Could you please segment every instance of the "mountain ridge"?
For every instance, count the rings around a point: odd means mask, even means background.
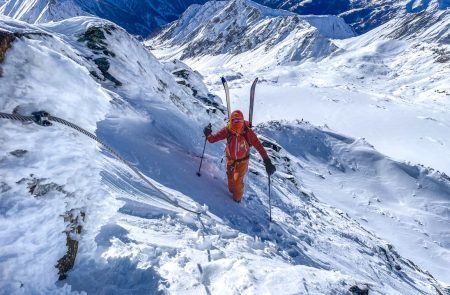
[[[231,59],[235,56],[252,52],[264,56],[272,56],[268,60],[274,59],[279,64],[302,61],[308,59],[319,60],[333,53],[337,48],[330,40],[330,38],[346,38],[354,36],[354,31],[339,18],[334,16],[302,16],[280,10],[270,9],[248,0],[235,0],[228,2],[221,1],[210,2],[202,6],[196,6],[188,9],[178,21],[172,23],[159,34],[145,43],[153,49],[168,48],[169,56],[182,59],[194,58],[204,56],[227,56]]]

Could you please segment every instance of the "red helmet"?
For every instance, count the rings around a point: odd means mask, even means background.
[[[245,124],[244,117],[241,111],[237,110],[231,113],[228,123],[228,128],[232,131],[236,133],[242,133],[242,132],[244,129]]]

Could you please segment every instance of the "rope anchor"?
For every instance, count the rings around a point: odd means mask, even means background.
[[[48,112],[44,111],[39,111],[31,113],[34,119],[32,120],[39,125],[46,127],[51,126],[52,126],[52,124],[49,120],[49,118],[50,114]]]

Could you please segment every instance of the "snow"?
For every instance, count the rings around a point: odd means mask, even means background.
[[[112,21],[126,29],[130,34],[137,34],[145,37],[160,29],[161,27],[174,20],[190,5],[194,3],[205,2],[204,0],[187,0],[171,2],[164,1],[118,0],[98,1],[82,0],[0,0],[0,14],[31,23],[43,23],[63,20],[71,17],[80,16],[95,16]]]
[[[380,152],[388,155],[391,159],[351,147],[349,164],[358,176],[329,174],[328,165],[340,165],[341,151],[322,160],[325,164],[314,163],[306,166],[313,171],[308,177],[306,171],[297,175],[303,186],[312,190],[317,198],[342,210],[397,247],[407,257],[427,269],[437,277],[445,281],[450,275],[447,271],[449,258],[448,237],[449,214],[448,209],[448,186],[436,187],[446,176],[439,171],[450,174],[449,143],[445,134],[449,133],[450,120],[448,116],[449,72],[445,62],[438,62],[440,51],[445,56],[448,49],[445,41],[448,24],[448,12],[430,9],[418,18],[414,15],[399,17],[364,35],[348,39],[331,41],[340,49],[324,60],[279,65],[274,54],[261,59],[264,55],[258,48],[242,54],[202,55],[184,58],[185,62],[202,74],[212,92],[220,96],[223,91],[218,76],[223,75],[228,78],[231,87],[232,109],[248,110],[248,98],[250,85],[254,77],[259,77],[255,107],[254,123],[263,123],[273,120],[289,120],[285,125],[290,125],[292,121],[303,119],[320,126],[370,142]],[[299,132],[278,134],[278,128],[276,133],[269,133],[268,137],[275,138],[288,151],[298,157],[307,157],[297,151],[305,149],[305,143],[298,140]],[[152,52],[164,59],[178,56],[173,54],[187,45],[173,43],[171,48],[160,47],[151,40],[147,43],[152,45]],[[416,32],[401,30],[412,20],[421,26]],[[436,175],[440,180],[430,182],[427,175]],[[424,194],[423,187],[431,190]],[[414,167],[415,163],[426,165]],[[307,56],[309,49],[302,54]]]
[[[80,125],[110,145],[169,197],[185,207],[204,212],[196,216],[168,203],[160,193],[148,187],[122,163],[87,137],[56,123],[51,128],[0,119],[0,289],[7,294],[159,294],[293,294],[346,294],[353,287],[370,290],[370,294],[428,294],[448,292],[450,231],[449,226],[450,181],[446,175],[433,169],[397,161],[381,153],[380,142],[390,136],[387,155],[395,154],[395,135],[412,127],[417,131],[406,132],[401,139],[411,143],[413,154],[424,161],[426,153],[418,154],[418,136],[428,136],[431,162],[444,153],[436,148],[436,142],[447,143],[443,137],[450,123],[439,107],[446,104],[444,94],[432,94],[448,85],[445,68],[433,63],[428,51],[413,58],[417,52],[402,40],[358,47],[352,40],[332,41],[347,51],[316,62],[280,66],[270,69],[240,67],[250,52],[215,70],[189,60],[160,62],[139,42],[122,29],[107,21],[91,17],[77,17],[49,24],[33,25],[0,16],[0,29],[27,36],[18,37],[7,52],[0,79],[0,111],[9,113],[16,110],[26,114],[41,109]],[[196,175],[204,142],[202,128],[210,121],[215,132],[224,126],[224,109],[215,93],[222,97],[218,74],[229,76],[233,107],[246,108],[250,82],[257,74],[262,80],[256,90],[255,122],[261,123],[256,129],[278,169],[273,178],[270,204],[264,167],[259,155],[252,153],[243,203],[233,203],[227,191],[223,162],[224,143],[207,144],[201,178]],[[382,77],[399,63],[398,54],[407,65],[400,70],[406,74],[408,65],[417,64],[419,69],[431,66],[428,76],[435,77],[435,83],[427,84],[420,73],[399,78],[418,81],[411,91],[425,86],[425,94],[416,99],[394,95],[400,80],[388,83]],[[82,233],[71,232],[70,236],[79,242],[75,264],[64,280],[58,281],[57,261],[66,253],[66,232],[72,225],[62,217],[68,212],[78,219]],[[96,45],[105,47],[97,50],[80,36],[90,30],[102,36]],[[373,77],[372,86],[364,91],[358,89]],[[268,221],[269,205],[272,209],[273,224]],[[296,120],[309,117],[314,125]],[[99,61],[108,61],[107,70]],[[326,123],[330,128],[314,127]],[[210,66],[219,60],[211,57]],[[368,78],[357,79],[364,73]]]
[[[237,0],[228,2],[218,1],[209,2],[201,6],[190,7],[179,20],[170,24],[156,37],[146,42],[147,46],[153,49],[158,56],[166,58],[190,58],[199,63],[206,63],[211,62],[211,55],[216,63],[230,64],[237,60],[246,60],[248,65],[252,64],[262,68],[276,63],[281,64],[301,61],[307,59],[321,59],[338,49],[331,42],[329,38],[339,39],[351,37],[355,35],[351,28],[340,18],[335,16],[302,16],[281,10],[276,10],[267,8],[248,0]],[[256,58],[260,60],[263,55],[268,64],[255,63]]]
[[[247,109],[248,83],[258,75],[262,81],[257,102],[260,106],[255,119],[258,123],[275,119],[298,119],[303,118],[317,125],[327,125],[337,131],[357,137],[365,137],[382,152],[398,160],[404,160],[433,167],[450,175],[447,137],[449,122],[447,114],[449,89],[449,71],[443,60],[448,53],[448,45],[440,44],[441,40],[445,39],[445,29],[448,25],[448,15],[439,10],[429,17],[430,21],[412,40],[409,35],[396,39],[388,36],[396,35],[397,24],[404,25],[404,19],[395,19],[386,25],[364,35],[343,40],[333,40],[334,44],[341,49],[330,57],[319,62],[304,62],[299,65],[277,67],[276,55],[270,54],[261,59],[265,53],[258,49],[235,55],[226,54],[215,56],[210,55],[186,58],[185,62],[203,74],[214,93],[221,94],[222,88],[216,76],[242,77],[241,81],[232,82],[235,107]],[[153,51],[158,57],[169,58],[178,47],[169,49],[157,48]],[[297,54],[306,57],[317,49],[307,48]],[[280,43],[280,48],[284,48],[293,38],[286,38],[290,41]],[[295,106],[286,110],[285,105]],[[272,97],[280,97],[276,101]]]

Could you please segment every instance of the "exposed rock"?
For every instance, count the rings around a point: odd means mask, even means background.
[[[115,53],[108,50],[106,41],[105,32],[110,35],[112,30],[113,32],[116,28],[111,25],[106,25],[99,27],[91,27],[86,30],[86,32],[81,35],[78,40],[80,42],[87,42],[87,47],[95,52],[99,53],[102,52],[106,55],[113,57],[115,57]]]
[[[102,57],[97,57],[93,59],[94,63],[95,63],[105,79],[101,78],[99,74],[95,71],[90,71],[91,75],[100,80],[109,80],[117,86],[121,86],[123,84],[109,73],[110,64],[106,56],[114,58],[116,54],[108,49],[108,45],[106,41],[106,34],[112,35],[112,31],[116,30],[116,27],[112,25],[105,25],[101,26],[94,26],[87,29],[84,33],[80,35],[78,41],[81,42],[86,42],[86,46],[91,49],[94,54]]]
[[[355,286],[357,285],[350,287],[349,291],[356,295],[368,295],[369,293],[369,289],[367,287]]]
[[[15,150],[9,153],[12,155],[19,158],[24,156],[24,155],[29,151],[21,149],[16,149],[18,150]]]
[[[82,225],[85,219],[85,212],[78,209],[73,209],[66,212],[64,216],[64,222],[68,223],[65,233],[66,233],[66,239],[67,253],[63,257],[59,259],[57,265],[54,267],[58,268],[59,280],[63,280],[67,277],[66,273],[73,268],[75,261],[78,249],[79,242],[77,238],[81,233],[82,229]]]
[[[66,241],[67,253],[61,258],[60,258],[55,266],[59,271],[59,279],[62,280],[66,278],[66,273],[73,268],[77,254],[79,242],[78,239],[82,231],[83,223],[85,219],[85,212],[80,209],[72,209],[63,214],[64,221],[67,225],[65,230],[66,236]],[[36,197],[46,196],[45,195],[52,191],[60,192],[66,195],[66,197],[71,197],[72,194],[64,190],[63,186],[53,183],[43,183],[48,180],[44,178],[38,178],[31,174],[29,178],[23,178],[16,183],[21,184],[26,183],[29,189],[29,193]],[[0,185],[0,191],[6,190],[10,189],[8,185],[2,182]]]
[[[261,136],[258,138],[260,139],[263,146],[267,148],[271,149],[277,152],[278,152],[283,148],[277,144],[268,140],[269,139],[264,138]]]
[[[106,79],[110,80],[111,82],[115,83],[116,86],[120,86],[123,84],[108,72],[110,65],[110,64],[107,58],[106,57],[102,57],[100,58],[94,59],[94,61],[98,68]]]
[[[450,60],[450,51],[447,50],[443,48],[432,48],[433,51],[436,56],[436,57],[435,61],[438,63],[448,63]]]
[[[11,45],[12,43],[16,38],[14,35],[14,34],[4,31],[0,30],[0,65],[4,61],[6,54],[7,50],[13,45]],[[2,71],[0,67],[0,78],[2,75]]]
[[[26,182],[29,190],[29,193],[33,195],[35,197],[41,197],[47,194],[52,191],[56,191],[62,193],[66,195],[66,197],[70,197],[71,193],[68,192],[63,189],[63,186],[59,185],[55,183],[43,183],[47,181],[47,179],[45,178],[37,178],[32,175],[29,176],[32,178],[23,178],[17,182],[17,184],[21,184]]]
[[[3,193],[11,189],[11,188],[8,184],[4,182],[0,182],[0,193]]]

